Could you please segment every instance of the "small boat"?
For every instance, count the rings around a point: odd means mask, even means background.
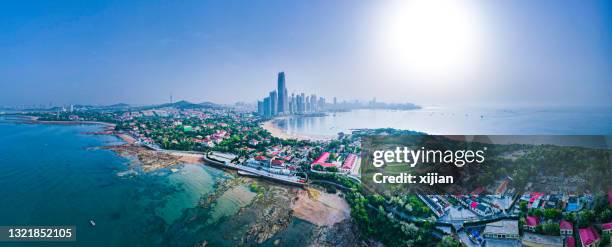
[[[94,221],[92,218],[89,222],[92,227],[95,227],[96,225],[95,221]]]

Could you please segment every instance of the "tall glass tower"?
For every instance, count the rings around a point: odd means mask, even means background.
[[[277,113],[281,114],[286,112],[287,104],[288,104],[287,99],[287,92],[285,78],[285,73],[283,72],[279,72],[278,74],[277,91],[278,95],[277,106]]]

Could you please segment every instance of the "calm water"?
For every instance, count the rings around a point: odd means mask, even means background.
[[[212,208],[206,210],[197,206],[200,199],[213,191],[215,184],[230,177],[227,173],[203,165],[182,165],[177,173],[162,169],[152,173],[130,172],[129,160],[120,157],[109,151],[95,148],[120,142],[116,137],[87,135],[82,132],[99,130],[100,126],[88,125],[71,126],[63,125],[36,125],[11,123],[0,120],[0,200],[0,225],[76,225],[77,242],[47,243],[43,246],[161,246],[190,246],[205,239],[212,245],[234,246],[242,234],[241,230],[253,219],[238,219],[232,222],[227,221],[242,207],[250,203],[255,195],[245,187],[238,187],[222,194]],[[40,245],[40,243],[16,244],[1,243],[2,245],[29,246]],[[89,219],[95,219],[96,227],[89,225]],[[289,228],[284,234],[290,234],[294,229]]]
[[[367,128],[392,128],[419,131],[431,134],[484,135],[500,135],[504,134],[523,135],[540,134],[591,135],[612,134],[612,108],[527,108],[505,109],[434,107],[427,107],[422,109],[405,111],[393,110],[356,110],[348,112],[331,113],[324,117],[295,117],[275,120],[276,125],[288,133],[293,133],[311,135],[335,135],[339,132],[348,132],[352,129]]]

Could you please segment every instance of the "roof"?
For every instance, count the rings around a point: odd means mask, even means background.
[[[352,169],[353,166],[355,162],[357,156],[354,154],[349,154],[345,160],[342,166],[343,169]]]
[[[579,229],[580,240],[583,246],[585,245],[589,245],[598,240],[599,240],[599,235],[596,231],[592,226],[591,226],[587,228],[583,228]]]
[[[282,165],[284,162],[284,160],[280,159],[276,159],[271,161],[272,165]]]
[[[261,155],[257,156],[256,155],[255,160],[261,161],[266,160],[266,157]]]
[[[478,195],[485,191],[484,187],[479,187],[477,188],[473,191],[472,190],[471,195]]]
[[[544,193],[536,192],[532,192],[531,195],[531,199],[530,197],[529,203],[532,203],[539,198],[544,195]]]
[[[612,222],[610,222],[608,223],[602,224],[602,229],[604,230],[608,230],[612,229]]]
[[[500,194],[504,193],[506,191],[508,183],[508,180],[504,180],[498,187],[495,192],[495,194],[499,195]]]
[[[560,229],[567,230],[573,230],[573,226],[571,222],[563,220],[561,220],[560,223]]]
[[[473,210],[474,209],[478,206],[478,203],[476,202],[471,202],[470,206]]]
[[[575,247],[575,241],[574,237],[570,236],[566,238],[566,247]]]
[[[539,219],[537,217],[533,216],[527,216],[526,219],[526,224],[529,226],[537,226],[539,223]]]
[[[316,160],[311,163],[314,164],[318,164],[325,163],[329,157],[330,155],[330,153],[329,152],[325,152],[321,154]]]
[[[486,224],[483,234],[513,234],[517,235],[519,234],[518,225],[518,221],[514,220],[503,220],[499,221],[493,222]]]

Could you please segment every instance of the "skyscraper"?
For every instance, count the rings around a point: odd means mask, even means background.
[[[287,92],[286,87],[285,76],[284,72],[279,72],[278,74],[277,89],[278,96],[277,107],[277,113],[285,113],[287,104]]]
[[[264,106],[262,101],[257,101],[257,109],[258,109],[257,111],[260,116],[264,116]]]
[[[267,118],[267,117],[271,117],[271,110],[270,97],[265,97],[263,101],[263,116]]]
[[[269,95],[270,101],[271,116],[276,116],[278,112],[277,103],[278,105],[278,99],[277,92],[275,91],[271,91]]]

